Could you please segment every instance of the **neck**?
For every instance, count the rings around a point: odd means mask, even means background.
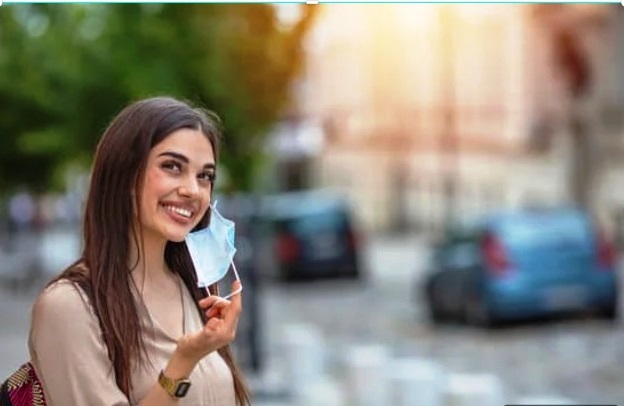
[[[133,278],[138,287],[144,286],[145,281],[157,284],[170,278],[171,274],[165,262],[164,253],[167,241],[148,232],[138,232],[138,247],[131,232],[130,237],[130,247],[129,266],[132,272]]]

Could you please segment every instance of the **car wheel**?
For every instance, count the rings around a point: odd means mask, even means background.
[[[465,307],[464,319],[467,324],[477,327],[487,328],[492,327],[495,323],[487,304],[482,295],[483,294],[473,294],[466,300]]]
[[[430,307],[430,320],[432,323],[437,325],[449,323],[450,319],[446,313],[441,309],[440,309],[439,305],[433,304]]]
[[[436,293],[436,284],[437,283],[433,282],[429,284],[426,295],[427,299],[427,305],[429,312],[429,320],[435,324],[440,324],[446,322],[448,319],[448,317],[445,312],[444,312],[440,303],[438,295]]]
[[[618,306],[616,301],[600,311],[600,316],[605,319],[611,321],[616,321],[618,318]]]

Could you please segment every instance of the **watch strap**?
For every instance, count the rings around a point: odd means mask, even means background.
[[[175,380],[166,376],[164,373],[164,370],[161,370],[158,379],[159,384],[171,397],[178,398],[184,397],[190,386],[190,381],[186,378],[179,379]]]

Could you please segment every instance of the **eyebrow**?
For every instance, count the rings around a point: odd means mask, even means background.
[[[165,156],[171,157],[179,160],[185,163],[185,164],[189,164],[190,160],[184,155],[176,152],[168,151],[166,151],[158,155],[158,157]],[[202,166],[206,169],[215,169],[215,164],[213,163],[207,163]]]

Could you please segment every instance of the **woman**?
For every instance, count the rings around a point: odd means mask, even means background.
[[[171,98],[153,98],[134,103],[123,110],[107,128],[97,147],[84,219],[84,249],[81,257],[46,288],[34,304],[29,343],[31,363],[43,387],[47,403],[52,406],[183,405],[231,406],[249,404],[249,398],[228,345],[234,338],[241,309],[240,293],[227,302],[214,295],[206,297],[198,287],[194,267],[184,241],[187,234],[208,224],[216,168],[219,131],[215,117]]]

